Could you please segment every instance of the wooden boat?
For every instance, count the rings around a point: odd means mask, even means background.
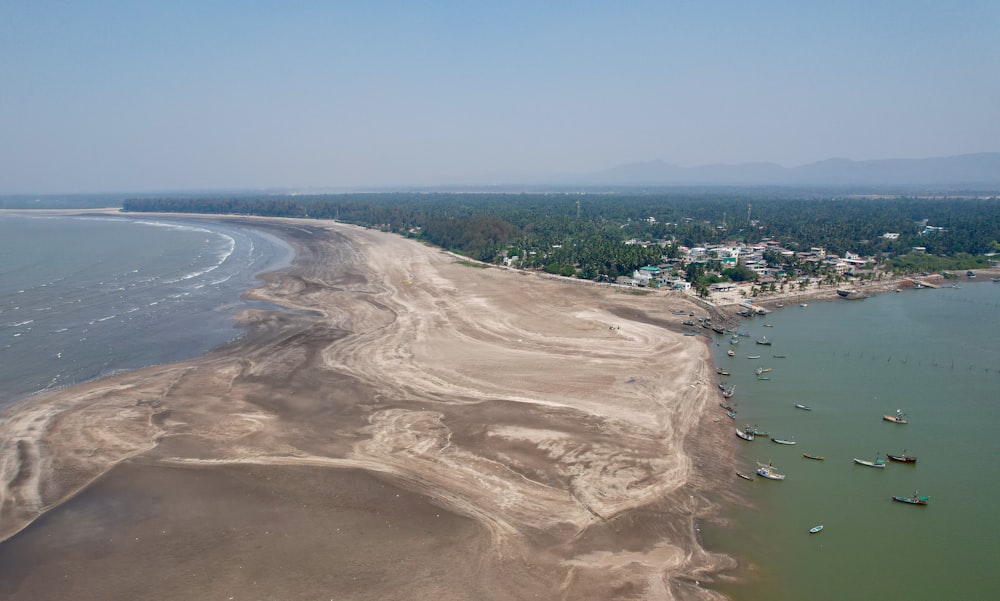
[[[907,424],[908,421],[903,412],[898,408],[895,415],[884,415],[883,418],[884,420],[899,424]]]
[[[746,428],[756,436],[761,437],[769,437],[770,433],[759,429],[756,425],[751,428],[748,427]]]
[[[773,480],[785,480],[785,475],[776,472],[770,462],[766,465],[762,464],[758,464],[759,466],[755,473],[765,478]]]
[[[720,406],[724,409],[728,411],[734,411],[735,409],[734,407],[728,404],[720,402]]]
[[[812,455],[808,453],[803,453],[803,457],[808,459],[815,460],[824,460],[824,456],[818,456]]]
[[[918,460],[916,456],[911,456],[906,454],[906,450],[905,448],[901,454],[887,454],[888,460],[904,463],[914,463]]]
[[[715,332],[719,334],[724,334],[727,332],[726,331],[723,327],[719,326],[712,326],[711,329]]]
[[[753,432],[748,428],[743,429],[739,428],[736,428],[736,435],[740,438],[747,441],[753,441],[755,436]]]
[[[772,368],[759,367],[755,369],[755,373],[758,377],[764,373],[768,373],[768,372],[772,371]]]
[[[787,439],[777,438],[771,438],[771,441],[778,444],[787,445],[795,445],[796,441],[791,440]]]
[[[810,406],[798,403],[794,404],[795,408],[796,408],[808,411],[811,411],[812,409]]]
[[[739,471],[736,472],[736,475],[743,479],[752,481],[754,478],[752,475],[746,474]]]
[[[782,354],[773,354],[772,356],[775,358],[786,358],[786,355]]]
[[[882,459],[877,455],[874,461],[865,460],[856,458],[853,459],[856,464],[877,468],[884,468],[886,464],[886,460]]]
[[[823,530],[824,529],[824,525],[818,525],[811,528],[809,529],[809,533],[814,534],[819,532]]]
[[[893,495],[892,498],[895,501],[909,504],[918,505],[927,505],[930,497],[919,495],[915,491],[912,497],[908,497],[898,496]]]
[[[727,376],[731,375],[730,372],[726,371],[721,368],[717,368],[716,371],[717,374]]]
[[[686,320],[682,322],[682,325],[687,326],[694,326],[695,324],[695,322],[691,320]]]

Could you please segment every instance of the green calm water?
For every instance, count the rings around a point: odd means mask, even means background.
[[[727,507],[728,526],[703,528],[707,547],[739,558],[738,582],[720,585],[718,590],[739,601],[894,599],[922,601],[995,599],[1000,592],[1000,429],[1000,283],[961,281],[958,288],[887,293],[860,301],[840,300],[789,306],[746,322],[734,358],[728,357],[729,337],[716,337],[716,362],[731,371],[738,415],[736,424],[756,424],[773,435],[798,441],[795,446],[782,446],[762,437],[748,443],[733,437],[741,471],[752,472],[757,461],[772,461],[786,481],[733,479],[732,486],[745,495],[750,507]],[[855,465],[852,458],[873,459],[877,453],[901,453],[918,456],[917,464],[890,463],[884,470]],[[931,499],[926,507],[891,502],[890,495],[910,496],[915,490]],[[881,419],[899,408],[907,414],[910,424],[898,425]],[[753,373],[756,366],[771,367],[770,380],[758,380]],[[774,341],[772,347],[754,344],[762,335]],[[824,462],[802,458],[802,452],[824,456]],[[822,533],[808,534],[809,527],[825,524]],[[812,411],[796,410],[794,403],[810,404]]]

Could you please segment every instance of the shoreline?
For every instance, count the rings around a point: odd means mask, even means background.
[[[238,316],[247,337],[193,360],[139,370],[35,397],[0,416],[3,431],[17,438],[15,471],[3,493],[0,556],[33,557],[32,564],[0,576],[18,584],[3,591],[7,599],[60,598],[68,590],[52,575],[73,572],[76,598],[109,598],[108,590],[126,590],[135,576],[186,563],[181,555],[164,564],[157,549],[185,547],[177,537],[187,524],[247,532],[247,540],[224,538],[200,550],[199,562],[213,579],[170,580],[170,591],[156,598],[190,598],[194,591],[253,597],[280,581],[286,597],[311,597],[336,591],[339,598],[388,597],[407,586],[407,598],[470,598],[488,591],[492,598],[603,598],[722,599],[703,585],[734,561],[701,549],[694,524],[716,512],[708,498],[720,491],[734,447],[708,411],[717,401],[710,349],[704,339],[683,337],[674,310],[699,308],[680,294],[635,296],[600,287],[575,287],[497,269],[469,269],[445,252],[393,235],[332,222],[211,216],[171,216],[188,220],[219,219],[276,233],[297,250],[292,266],[261,276],[261,286],[245,294],[294,311],[250,309]],[[324,552],[348,565],[362,556],[365,564],[328,576],[296,571],[294,583],[264,569],[264,563]],[[144,498],[153,493],[176,501],[150,516],[139,500],[119,506],[121,517],[85,523],[89,536],[72,535],[70,514],[91,511],[113,498]],[[263,544],[271,534],[252,532],[266,506],[277,531],[309,543],[297,551]],[[190,506],[208,490],[227,509],[204,512]],[[234,552],[260,571],[250,580],[231,563]],[[101,540],[153,540],[158,544],[107,546]],[[45,545],[68,536],[75,546],[55,551]],[[351,594],[351,581],[368,573],[367,586]],[[355,523],[370,524],[363,532],[340,536]]]

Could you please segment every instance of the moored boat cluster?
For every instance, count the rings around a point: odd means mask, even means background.
[[[876,453],[874,458],[852,457],[854,465],[884,470],[890,462],[914,465],[917,461],[917,457],[908,453],[907,448],[898,453]],[[773,436],[756,425],[746,424],[735,428],[735,435],[743,441],[752,442],[761,437],[769,438],[775,444],[785,446],[794,446],[799,442],[792,436]],[[737,476],[744,480],[753,481],[756,476],[769,480],[783,481],[787,476],[769,460],[765,463],[758,461],[753,472],[736,470]],[[719,384],[726,401],[722,405],[727,411],[728,418],[736,420],[736,403],[730,398],[734,396],[735,385]],[[928,505],[929,497],[914,491],[912,495],[891,495],[891,501],[915,505]],[[903,426],[909,423],[909,418],[900,408],[893,413],[882,415],[884,421]],[[768,379],[773,368],[759,365],[753,369],[757,380]],[[803,452],[801,458],[814,461],[826,461],[824,455],[807,452]],[[814,407],[810,404],[798,402],[791,406],[796,409],[812,413]],[[761,345],[772,346],[774,342],[765,336],[755,342]],[[822,524],[809,529],[809,533],[817,533],[824,529]],[[719,368],[717,374],[729,376],[732,370]],[[761,360],[761,355],[756,354],[746,356],[752,360]],[[739,340],[735,334],[730,341],[731,345],[736,345]],[[735,353],[731,347],[726,354],[731,358],[735,358]],[[776,354],[772,357],[786,358],[786,355]]]

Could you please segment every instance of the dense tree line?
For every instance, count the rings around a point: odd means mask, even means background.
[[[415,237],[479,260],[495,263],[516,255],[522,266],[591,279],[629,274],[638,267],[659,262],[661,255],[676,256],[678,246],[696,246],[734,241],[751,245],[771,238],[790,250],[806,251],[815,246],[843,256],[847,251],[884,258],[903,255],[915,247],[924,247],[928,255],[949,256],[961,255],[978,256],[1000,250],[1000,203],[997,199],[802,197],[780,194],[688,190],[662,194],[605,194],[411,193],[269,196],[136,198],[124,201],[123,210],[238,214],[333,219]],[[742,279],[748,275],[738,270],[731,275]],[[900,234],[895,240],[882,236],[887,233]],[[944,229],[925,232],[925,225]],[[772,255],[769,262],[782,260]]]

